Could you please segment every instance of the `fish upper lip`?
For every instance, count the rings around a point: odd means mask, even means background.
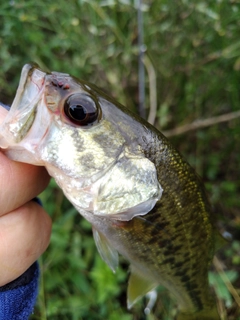
[[[30,85],[32,86],[33,85],[38,88],[38,92],[37,96],[41,93],[44,87],[46,79],[46,76],[47,74],[36,67],[28,71],[28,77],[30,77],[30,81],[31,81]]]
[[[15,99],[14,100],[11,109],[17,110],[18,109],[24,109],[36,101],[39,97],[44,87],[45,78],[47,74],[39,69],[38,69],[36,65],[32,65],[28,64],[23,67],[19,84]]]
[[[45,76],[39,77],[38,72],[39,71],[41,70],[36,69],[31,76],[30,82],[31,81],[36,87],[37,85],[37,87],[39,91],[40,92],[44,86],[45,80]]]
[[[2,131],[7,138],[6,139],[11,142],[18,143],[23,140],[28,131],[32,125],[33,121],[33,117],[32,116],[35,110],[43,92],[45,87],[45,83],[46,73],[42,71],[35,65],[28,64],[23,67],[20,79],[19,84],[15,98],[2,126]],[[26,128],[26,123],[28,127]]]

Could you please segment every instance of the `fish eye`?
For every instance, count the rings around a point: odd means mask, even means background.
[[[80,126],[86,126],[93,125],[99,118],[99,111],[100,107],[98,105],[89,95],[85,94],[73,94],[67,98],[64,104],[64,112],[65,114],[71,122]]]

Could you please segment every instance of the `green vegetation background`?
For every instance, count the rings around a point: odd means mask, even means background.
[[[0,2],[0,101],[11,104],[17,87],[22,66],[27,62],[34,61],[44,69],[65,72],[94,83],[115,97],[126,106],[137,112],[138,94],[137,1],[123,0],[86,0],[54,1],[13,0]],[[198,120],[238,111],[240,98],[240,2],[236,0],[172,0],[145,1],[143,5],[146,77],[146,114],[155,90],[157,94],[157,110],[155,124],[162,132]],[[126,293],[128,270],[128,264],[123,260],[115,276],[101,260],[96,250],[90,227],[71,206],[52,180],[50,185],[41,196],[44,206],[53,219],[53,230],[50,247],[40,260],[41,268],[41,286],[38,302],[33,320],[77,319],[141,320],[172,319],[176,311],[175,303],[164,288],[159,288],[157,302],[149,316],[143,313],[147,300],[140,301],[129,313],[126,308]],[[240,265],[240,119],[230,121],[172,136],[171,140],[203,178],[216,212],[216,222],[222,232],[226,230],[233,235],[233,241],[218,254],[218,261],[210,272],[210,279],[216,293],[222,319],[226,319],[225,305],[228,309],[229,319],[239,319]],[[153,80],[156,74],[156,86]]]

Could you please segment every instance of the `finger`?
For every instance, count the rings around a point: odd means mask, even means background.
[[[50,178],[45,168],[31,165],[23,163],[13,161],[8,159],[4,154],[0,153],[0,205],[0,216],[13,210],[19,207],[32,199],[46,188]]]
[[[0,286],[2,286],[17,278],[28,269],[31,265],[46,249],[50,241],[51,225],[51,220],[43,208],[36,203],[32,201],[10,213],[1,217],[0,220],[0,259],[1,263],[0,274]]]
[[[45,189],[48,183],[50,178],[45,169],[45,168],[17,162],[9,160],[6,156],[0,153],[0,205],[0,216],[19,207],[20,206],[29,201]],[[0,107],[0,125],[8,111]]]

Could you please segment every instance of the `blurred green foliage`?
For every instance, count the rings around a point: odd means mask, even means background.
[[[137,111],[138,99],[138,86],[137,1],[125,0],[86,0],[54,1],[13,0],[0,2],[0,101],[10,104],[14,96],[23,64],[34,61],[46,70],[66,72],[96,84],[131,109]],[[189,1],[145,0],[143,6],[146,54],[156,74],[157,80],[157,114],[155,125],[163,131],[193,121],[239,110],[240,92],[240,42],[239,38],[240,22],[240,4],[238,0],[211,0]],[[45,207],[53,219],[53,231],[50,247],[40,260],[42,269],[41,288],[37,307],[32,319],[86,319],[135,320],[172,319],[176,310],[174,302],[163,288],[159,288],[159,297],[152,313],[146,317],[143,312],[146,301],[140,302],[129,312],[126,308],[127,264],[121,260],[120,268],[115,275],[104,264],[96,251],[89,224],[79,216],[52,181],[41,197]],[[196,169],[203,178],[216,212],[216,222],[222,231],[226,230],[233,235],[234,241],[227,247],[220,251],[219,257],[228,270],[226,274],[239,295],[240,290],[240,123],[239,118],[234,120],[170,138],[173,143]],[[219,303],[227,303],[229,319],[240,319],[238,307],[219,273],[213,269],[210,274],[210,279],[215,289]],[[147,73],[146,80],[146,111],[149,111],[150,81]]]

